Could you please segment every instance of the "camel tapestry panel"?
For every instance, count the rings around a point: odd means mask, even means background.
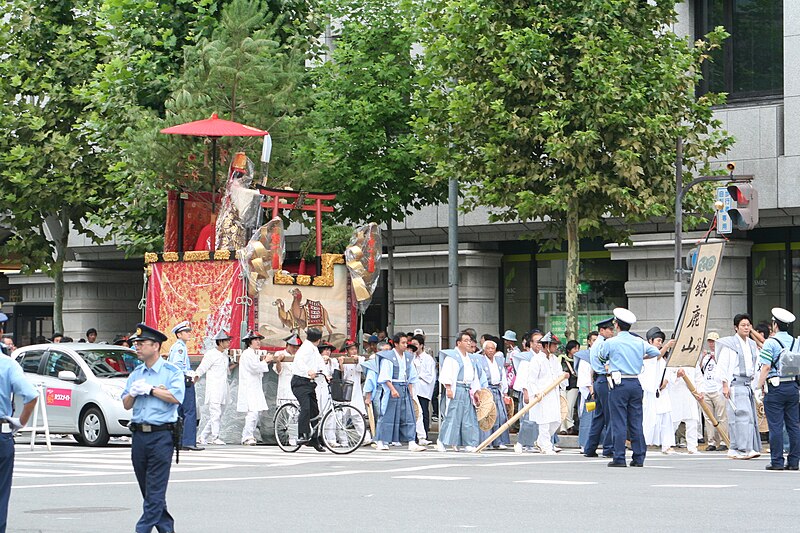
[[[265,344],[272,347],[285,347],[283,340],[293,332],[298,333],[304,340],[306,327],[319,327],[323,332],[323,338],[339,349],[347,338],[354,338],[356,326],[354,312],[355,308],[350,300],[350,292],[347,268],[342,264],[334,264],[333,269],[334,281],[332,287],[276,285],[271,283],[265,283],[261,288],[258,298],[258,316],[259,332],[265,336]]]
[[[217,260],[215,261],[163,262],[151,264],[152,270],[148,283],[146,305],[146,323],[165,333],[170,338],[162,346],[162,353],[167,353],[176,339],[171,330],[179,321],[188,320],[192,325],[192,337],[187,344],[189,353],[194,355],[203,353],[214,343],[209,340],[221,329],[228,331],[232,338],[232,346],[239,346],[240,330],[243,306],[235,302],[241,301],[243,290],[240,274],[240,263],[236,260]]]

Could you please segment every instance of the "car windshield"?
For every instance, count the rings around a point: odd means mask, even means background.
[[[79,350],[78,352],[91,369],[95,376],[100,377],[113,377],[126,376],[135,368],[137,360],[135,353],[122,350],[97,349],[95,350]]]

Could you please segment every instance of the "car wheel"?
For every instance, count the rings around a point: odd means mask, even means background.
[[[109,436],[104,418],[102,413],[97,407],[92,407],[85,411],[82,416],[80,422],[81,438],[82,444],[89,446],[103,446],[107,444],[109,440]]]
[[[86,444],[85,441],[80,433],[76,433],[78,434],[72,434],[73,438],[75,439],[77,443],[81,445],[85,445]]]

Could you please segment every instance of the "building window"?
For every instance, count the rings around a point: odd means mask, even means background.
[[[508,255],[503,260],[503,330],[512,329],[518,333],[518,339],[533,327],[552,332],[563,339],[566,326],[566,303],[565,298],[566,252],[532,254]],[[584,343],[588,332],[594,329],[594,324],[602,319],[610,317],[614,307],[628,305],[624,286],[627,279],[627,268],[618,262],[612,262],[607,251],[592,252],[581,252],[581,265],[578,307],[578,335],[576,339]]]
[[[712,61],[705,62],[703,69],[704,78],[699,89],[699,93],[714,92],[727,93],[730,100],[779,95],[783,94],[783,0],[696,0],[695,19],[696,36],[700,38],[718,26],[723,26],[730,35],[725,41],[721,50],[714,52]]]

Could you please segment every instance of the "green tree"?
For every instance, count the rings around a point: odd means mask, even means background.
[[[396,0],[366,0],[328,4],[323,11],[342,24],[329,60],[314,69],[314,105],[309,117],[309,134],[301,152],[314,170],[304,184],[309,190],[336,191],[338,208],[331,218],[340,223],[358,223],[375,222],[385,224],[388,230],[383,237],[389,251],[389,331],[393,328],[394,314],[391,222],[403,220],[414,209],[440,200],[447,194],[444,187],[425,184],[415,177],[423,171],[410,125],[416,104],[411,97],[418,88],[418,61],[412,52],[413,33],[407,29],[409,19]]]
[[[129,254],[162,248],[167,190],[211,191],[211,144],[197,138],[161,135],[160,129],[175,124],[209,117],[212,113],[269,130],[275,142],[274,167],[280,174],[291,174],[291,150],[296,138],[305,94],[304,83],[309,4],[305,0],[264,2],[245,0],[162,0],[155,11],[135,0],[107,0],[103,29],[106,56],[92,88],[97,136],[111,140],[107,176],[116,189],[119,201],[109,205],[101,219],[111,222]],[[258,160],[260,139],[224,138],[218,142],[220,156],[216,186],[222,186],[231,150],[246,149],[253,160]],[[118,24],[120,20],[133,20],[133,24]]]
[[[97,66],[97,46],[92,37],[97,1],[63,0],[42,3],[19,0],[12,0],[5,3],[4,15],[0,20],[0,47],[4,51],[0,63],[0,123],[5,133],[0,140],[0,212],[11,214],[4,220],[14,234],[0,251],[3,255],[16,254],[21,258],[24,272],[29,273],[40,269],[54,279],[54,329],[63,332],[64,263],[68,258],[67,242],[71,231],[97,238],[86,220],[112,196],[109,184],[101,178],[100,146],[82,130],[85,101],[81,91],[91,78]]]
[[[694,44],[668,30],[676,21],[675,0],[553,0],[525,1],[425,0],[419,3],[415,26],[426,54],[422,94],[429,108],[414,121],[437,180],[455,175],[478,203],[491,207],[492,221],[545,220],[545,236],[555,243],[567,240],[568,260],[566,281],[568,336],[577,333],[577,296],[580,237],[599,237],[621,241],[629,236],[630,224],[671,214],[675,190],[674,168],[676,139],[685,139],[685,182],[704,170],[709,159],[724,153],[732,141],[712,115],[712,106],[724,102],[722,95],[695,96],[694,86],[700,78],[700,65],[725,36],[721,28]],[[684,202],[691,213],[708,213],[711,196],[692,195]]]

